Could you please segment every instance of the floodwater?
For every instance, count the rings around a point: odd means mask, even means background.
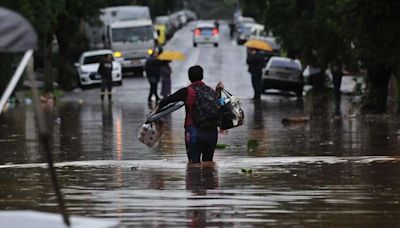
[[[60,103],[51,117],[52,144],[55,155],[57,171],[70,214],[118,220],[122,226],[201,227],[211,227],[308,226],[356,226],[360,227],[381,226],[390,227],[399,226],[400,201],[399,180],[400,169],[397,120],[390,117],[363,117],[345,116],[341,119],[331,119],[330,109],[316,108],[311,98],[307,97],[302,101],[292,97],[266,96],[261,102],[255,103],[249,99],[242,100],[246,116],[244,125],[219,134],[219,143],[228,145],[225,149],[215,150],[215,164],[204,166],[191,166],[187,164],[183,138],[183,109],[164,119],[164,132],[160,142],[155,148],[148,148],[137,140],[136,133],[149,109],[145,104],[136,103],[129,105],[117,102],[111,105],[70,103]],[[38,142],[32,107],[22,105],[13,108],[1,116],[0,135],[1,158],[0,173],[0,210],[28,209],[54,212],[58,209]],[[310,122],[285,126],[280,123],[283,117],[304,115],[313,114]],[[247,145],[248,140],[256,140],[257,145]],[[242,169],[252,170],[245,173]]]
[[[255,103],[251,100],[252,92],[250,79],[245,62],[246,49],[230,41],[228,26],[221,24],[220,47],[202,46],[192,49],[191,30],[190,25],[180,30],[166,46],[164,50],[182,50],[187,57],[186,61],[172,63],[172,91],[188,85],[187,70],[190,65],[199,64],[204,67],[206,84],[214,85],[221,80],[229,91],[240,98],[245,114],[245,125],[219,134],[219,144],[226,144],[227,148],[216,150],[214,158],[215,164],[202,167],[188,166],[183,137],[184,109],[178,110],[164,120],[164,133],[158,145],[151,149],[138,141],[137,132],[151,108],[146,104],[148,86],[146,78],[124,78],[123,86],[114,87],[113,105],[99,102],[99,87],[65,94],[48,118],[57,172],[69,214],[118,220],[122,227],[242,227],[286,226],[301,227],[396,227],[400,226],[400,168],[399,153],[400,127],[398,118],[387,116],[362,117],[354,114],[354,109],[350,104],[351,97],[342,97],[342,119],[333,119],[334,104],[328,96],[306,96],[302,99],[278,94],[263,95],[261,102]],[[57,212],[57,205],[38,139],[32,105],[20,105],[9,108],[0,118],[0,210],[32,210]],[[281,124],[281,118],[311,116],[310,122],[286,125]]]

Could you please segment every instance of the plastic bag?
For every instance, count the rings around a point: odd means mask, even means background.
[[[244,120],[244,112],[242,108],[241,104],[239,100],[236,96],[234,96],[226,90],[222,90],[222,97],[224,101],[224,103],[221,107],[221,123],[219,127],[222,130],[224,130],[232,128],[237,127],[243,124]]]
[[[146,123],[141,126],[137,133],[138,138],[141,142],[150,147],[154,147],[158,142],[162,134],[163,125],[163,121],[155,121],[157,122]]]

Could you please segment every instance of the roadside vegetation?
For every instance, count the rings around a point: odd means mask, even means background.
[[[363,74],[367,86],[362,100],[361,111],[365,113],[382,113],[387,110],[388,88],[390,79],[399,79],[400,45],[397,40],[400,35],[400,27],[398,23],[400,19],[400,2],[395,0],[372,1],[356,0],[337,0],[315,1],[293,0],[265,1],[252,1],[252,5],[242,0],[243,15],[251,15],[263,22],[268,30],[278,39],[289,57],[300,59],[304,65],[309,65],[322,69],[322,73],[327,69],[331,70],[334,79],[342,77],[344,73]],[[399,96],[395,105],[399,107]],[[399,113],[400,109],[395,111]]]

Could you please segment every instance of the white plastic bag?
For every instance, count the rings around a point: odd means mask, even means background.
[[[222,98],[224,99],[224,103],[221,108],[222,113],[222,117],[220,126],[219,126],[221,130],[224,130],[232,128],[237,127],[243,124],[244,120],[244,112],[242,108],[241,104],[239,100],[236,96],[234,96],[226,90],[222,90]]]

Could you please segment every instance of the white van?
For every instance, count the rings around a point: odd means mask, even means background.
[[[154,30],[149,8],[145,6],[118,6],[116,7],[109,7],[101,9],[101,15],[96,19],[102,23],[100,25],[93,20],[87,21],[85,24],[85,31],[92,49],[106,48],[114,51],[114,57],[121,62],[124,71],[131,70],[142,76],[145,58],[147,57],[147,50],[155,47],[157,35]]]
[[[110,47],[114,52],[114,57],[119,61],[120,61],[124,70],[134,70],[134,73],[141,75],[143,72],[143,68],[145,64],[145,61],[148,55],[148,50],[155,48],[155,39],[157,38],[154,30],[153,25],[151,20],[130,20],[128,21],[120,21],[112,23],[109,28]]]

